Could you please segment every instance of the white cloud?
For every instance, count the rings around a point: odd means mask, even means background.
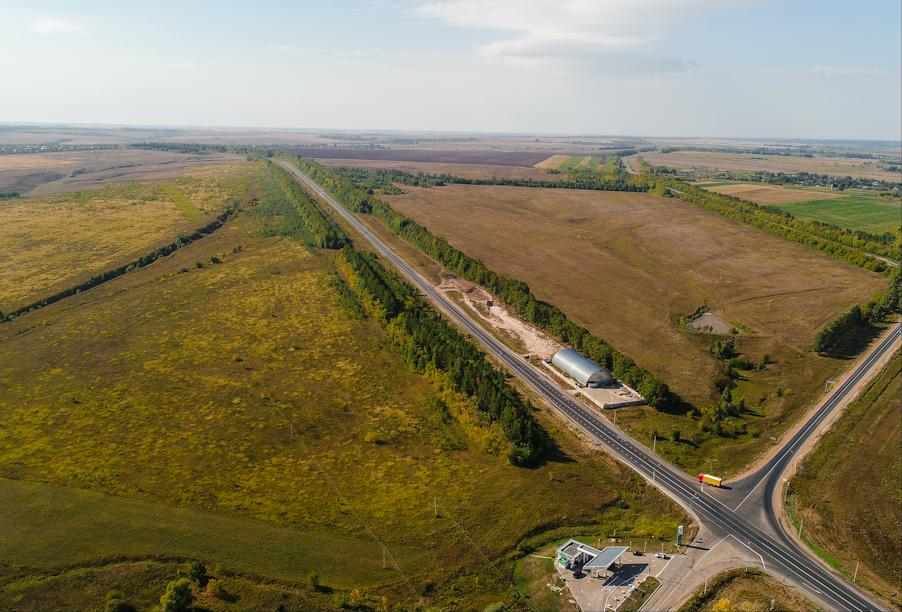
[[[450,25],[508,32],[503,39],[479,46],[477,50],[482,56],[509,60],[517,64],[536,65],[553,62],[591,64],[592,68],[603,72],[622,73],[672,72],[694,67],[691,63],[674,58],[645,55],[632,50],[646,43],[666,36],[669,27],[692,12],[710,7],[731,4],[741,0],[542,0],[427,0],[415,6],[414,13],[422,17],[440,20]]]
[[[43,34],[75,34],[84,33],[86,30],[84,26],[74,23],[52,18],[47,18],[33,21],[29,29],[32,33]]]
[[[523,37],[545,40],[566,40],[609,45],[633,45],[662,37],[673,22],[712,7],[726,7],[746,0],[430,0],[426,0],[415,7],[415,13],[425,17],[440,19],[452,25],[519,32]]]
[[[854,77],[858,76],[869,77],[874,77],[885,76],[889,74],[886,70],[874,67],[847,67],[824,65],[815,66],[810,73],[817,76],[834,77]]]

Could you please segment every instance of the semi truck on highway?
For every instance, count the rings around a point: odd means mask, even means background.
[[[722,484],[722,479],[718,477],[703,473],[698,474],[698,481],[701,483],[705,483],[713,486],[720,487]]]

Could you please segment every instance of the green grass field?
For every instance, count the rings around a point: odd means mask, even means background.
[[[558,168],[558,170],[563,171],[571,170],[579,166],[582,161],[583,156],[569,156]]]
[[[806,470],[795,475],[790,484],[789,511],[798,526],[799,517],[804,519],[803,535],[814,548],[836,568],[851,578],[856,564],[860,560],[858,581],[898,607],[900,597],[891,598],[890,593],[897,592],[902,575],[898,561],[902,543],[899,525],[902,520],[902,477],[899,470],[902,429],[900,425],[900,394],[902,390],[902,358],[896,356],[859,399],[850,406],[840,420],[805,461]]]
[[[0,511],[0,608],[102,609],[101,589],[133,575],[159,576],[176,571],[147,561],[200,559],[227,572],[264,577],[247,585],[246,604],[203,600],[208,609],[255,609],[264,581],[299,582],[313,568],[329,588],[365,588],[371,597],[388,596],[393,605],[480,609],[496,601],[512,602],[512,576],[518,541],[560,537],[569,527],[653,537],[668,537],[686,517],[633,473],[583,444],[548,416],[539,417],[556,441],[556,452],[537,469],[517,469],[488,450],[492,428],[480,423],[443,422],[430,406],[439,389],[407,368],[375,321],[350,318],[332,284],[334,253],[307,249],[285,237],[263,237],[256,221],[246,212],[215,233],[151,265],[0,326],[0,497],[6,501]],[[379,538],[405,575],[383,567]],[[115,565],[123,560],[151,563],[137,568]],[[465,412],[467,399],[457,398],[451,408]],[[316,595],[302,589],[292,602]]]
[[[846,195],[838,198],[774,205],[802,219],[818,221],[856,230],[861,230],[879,234],[898,231],[900,227],[900,215],[902,215],[902,204],[898,198],[882,197],[877,194],[863,192]]]

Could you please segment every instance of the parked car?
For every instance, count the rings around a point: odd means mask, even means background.
[[[655,553],[655,557],[661,559],[667,560],[669,558],[666,554],[662,552],[657,552],[659,553]]]

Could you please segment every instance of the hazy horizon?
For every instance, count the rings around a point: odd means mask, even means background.
[[[865,3],[850,11],[846,3],[778,0],[646,0],[627,2],[570,0],[558,3],[504,0],[355,0],[325,4],[270,1],[250,6],[235,2],[125,6],[103,1],[72,4],[46,1],[7,3],[0,11],[0,50],[13,60],[0,67],[0,76],[21,92],[0,101],[0,123],[236,128],[574,135],[631,135],[660,138],[787,139],[896,141],[902,137],[899,3],[887,0]]]

